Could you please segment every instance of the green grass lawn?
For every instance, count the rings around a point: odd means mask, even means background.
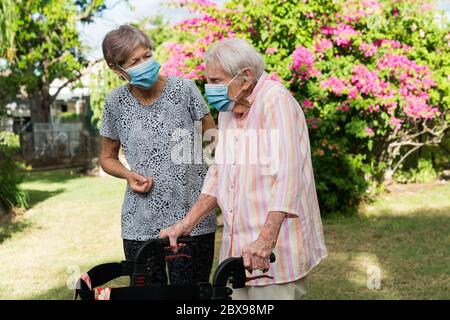
[[[398,187],[392,193],[381,196],[373,203],[362,208],[359,217],[325,219],[324,224],[325,237],[330,256],[311,273],[308,299],[450,299],[450,183],[421,186]],[[114,178],[85,177],[66,170],[31,173],[22,187],[30,193],[31,207],[27,212],[11,221],[3,221],[0,225],[0,299],[70,299],[73,292],[67,288],[78,275],[78,271],[84,272],[95,265],[106,262],[119,261],[124,258],[120,233],[120,212],[125,182]],[[367,289],[367,271],[374,265],[381,271],[381,288],[376,290]],[[110,284],[114,286],[126,285],[128,280],[123,277]],[[221,233],[218,229],[215,268]]]

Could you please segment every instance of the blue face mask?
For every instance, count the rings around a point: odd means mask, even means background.
[[[220,112],[230,112],[235,104],[237,96],[241,93],[242,89],[239,92],[232,100],[228,96],[228,86],[234,81],[237,75],[227,84],[205,84],[205,93],[208,103],[213,107]]]
[[[119,66],[118,67],[128,74],[130,78],[130,84],[134,85],[141,88],[146,89],[150,88],[157,80],[159,72],[160,64],[153,58],[151,58],[137,65],[125,70]]]

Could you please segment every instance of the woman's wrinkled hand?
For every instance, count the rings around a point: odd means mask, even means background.
[[[177,253],[178,249],[179,249],[185,246],[184,244],[177,244],[177,239],[182,236],[187,235],[191,232],[190,231],[186,224],[185,224],[183,220],[182,220],[167,228],[160,231],[160,238],[169,237],[170,243],[170,248],[173,252]]]
[[[256,241],[244,248],[242,252],[243,262],[245,269],[251,272],[254,270],[260,270],[264,272],[268,272],[270,265],[270,256],[273,250],[274,246],[271,242],[264,239],[260,237]]]
[[[138,193],[145,193],[149,192],[153,184],[153,178],[151,177],[144,177],[134,172],[130,172],[130,173],[127,178],[128,183],[132,191]]]

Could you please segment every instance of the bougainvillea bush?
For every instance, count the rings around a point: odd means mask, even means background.
[[[319,200],[323,214],[351,212],[369,190],[376,190],[384,181],[388,181],[409,157],[425,146],[440,144],[449,127],[450,83],[450,29],[444,15],[436,9],[432,2],[424,0],[315,0],[280,1],[276,0],[232,0],[221,6],[206,0],[183,0],[171,4],[188,8],[196,13],[195,17],[177,23],[174,27],[174,37],[160,46],[157,53],[164,62],[163,73],[193,78],[201,86],[204,82],[203,54],[212,43],[225,37],[244,37],[264,55],[270,77],[285,84],[302,106],[309,128]]]

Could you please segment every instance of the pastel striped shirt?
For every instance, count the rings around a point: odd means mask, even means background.
[[[308,130],[303,112],[297,102],[281,83],[267,79],[267,74],[263,73],[248,100],[252,107],[242,116],[229,112],[219,113],[217,145],[214,164],[209,167],[201,192],[216,197],[223,214],[224,224],[220,256],[220,261],[230,257],[241,257],[243,248],[256,240],[260,233],[270,211],[285,211],[288,215],[282,224],[274,251],[277,259],[267,274],[274,279],[263,278],[251,281],[247,285],[254,286],[291,282],[303,277],[323,259],[327,256],[311,161]],[[261,275],[261,271],[253,271],[252,276]]]

